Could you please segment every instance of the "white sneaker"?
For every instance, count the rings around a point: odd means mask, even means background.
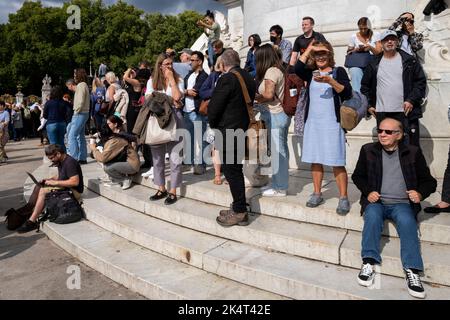
[[[283,197],[287,196],[287,194],[286,190],[276,190],[272,188],[269,188],[262,192],[262,196],[265,197]]]
[[[375,274],[374,266],[369,263],[364,264],[363,262],[360,272],[357,277],[358,283],[362,286],[368,287],[372,286],[373,282],[374,282]]]
[[[151,167],[148,171],[141,174],[141,176],[145,178],[149,178],[153,179],[153,167]]]
[[[121,186],[121,184],[116,182],[111,181],[107,183],[104,183],[105,188],[106,187],[110,187]]]
[[[132,181],[130,178],[126,178],[122,183],[122,189],[125,190],[129,189],[131,187]]]

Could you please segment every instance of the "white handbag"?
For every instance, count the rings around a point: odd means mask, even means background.
[[[157,118],[151,115],[148,120],[147,129],[146,133],[145,144],[152,145],[157,145],[167,143],[172,141],[176,141],[177,136],[176,132],[177,128],[176,121],[173,114],[172,114],[170,122],[164,129],[161,129],[158,123]]]

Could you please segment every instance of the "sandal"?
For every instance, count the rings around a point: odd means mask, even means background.
[[[222,180],[221,175],[215,175],[215,177],[213,181],[214,184],[217,185],[221,185],[223,184]]]

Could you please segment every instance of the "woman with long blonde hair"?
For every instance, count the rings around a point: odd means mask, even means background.
[[[158,186],[158,190],[156,194],[150,197],[150,201],[154,201],[166,198],[165,202],[166,206],[177,202],[176,188],[180,186],[182,181],[181,169],[182,163],[182,158],[179,153],[174,152],[174,148],[182,141],[180,140],[157,145],[150,145],[153,161],[153,167],[154,183]],[[184,85],[183,79],[173,70],[173,59],[170,55],[163,53],[158,56],[153,73],[147,84],[146,97],[150,95],[154,92],[160,92],[165,94],[173,99],[172,111],[176,121],[177,130],[184,127],[184,123],[182,111],[183,106],[182,101],[183,97]],[[169,193],[166,189],[165,172],[165,152],[169,153],[170,171],[171,180]]]

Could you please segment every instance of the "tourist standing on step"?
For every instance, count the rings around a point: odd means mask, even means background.
[[[255,51],[260,47],[261,43],[261,39],[259,35],[257,34],[253,34],[249,36],[248,41],[249,51],[248,49],[247,58],[245,63],[244,70],[245,70],[250,73],[251,76],[255,78],[256,76],[256,66]]]
[[[192,71],[191,64],[191,56],[193,51],[188,48],[184,48],[183,50],[179,52],[180,56],[180,62],[174,62],[174,66],[173,67],[174,69],[180,76],[183,80],[186,77],[188,73]]]
[[[68,132],[68,154],[75,159],[81,164],[87,164],[87,149],[85,135],[85,125],[89,118],[90,104],[90,94],[87,82],[87,76],[84,69],[76,69],[73,80],[66,81],[66,85],[69,90],[75,92],[73,104],[73,111],[74,111],[71,122],[70,129]]]
[[[94,121],[97,132],[100,132],[104,124],[105,120],[104,115],[100,113],[101,108],[104,101],[106,93],[106,89],[102,81],[97,77],[95,77],[92,84],[91,101],[92,104],[91,117]]]
[[[46,103],[44,107],[43,114],[43,118],[46,119],[45,126],[49,140],[49,144],[59,144],[66,153],[66,148],[64,143],[64,139],[66,131],[68,115],[70,112],[69,108],[71,107],[67,102],[62,99],[63,95],[63,92],[60,86],[56,86],[51,89],[50,95],[50,99]]]
[[[364,226],[362,234],[362,248],[361,255],[363,262],[358,278],[358,284],[365,286],[371,286],[375,278],[374,264],[381,264],[380,247],[380,242],[385,219],[390,219],[395,223],[401,244],[401,259],[404,270],[409,293],[416,298],[425,298],[425,291],[421,283],[419,272],[424,270],[419,241],[417,215],[421,209],[420,203],[436,190],[437,182],[432,176],[420,148],[414,146],[401,143],[404,132],[402,123],[396,119],[386,118],[378,125],[378,142],[366,144],[362,147],[356,167],[352,176],[353,181],[361,193],[361,211],[364,215]]]
[[[296,65],[296,74],[307,83],[307,101],[305,109],[305,124],[302,154],[302,161],[311,164],[314,191],[305,206],[316,207],[324,202],[321,191],[324,171],[323,165],[332,166],[339,192],[340,197],[336,211],[339,214],[347,214],[350,209],[347,192],[348,184],[348,178],[346,168],[346,143],[345,133],[340,124],[340,102],[351,98],[352,92],[350,81],[344,68],[335,66],[334,52],[330,42],[311,42],[307,50],[302,54]]]
[[[208,107],[208,119],[211,129],[217,129],[221,134],[221,143],[217,144],[218,137],[216,135],[215,146],[218,148],[221,155],[223,171],[228,182],[233,199],[232,208],[229,210],[222,210],[217,218],[217,222],[222,226],[243,225],[248,225],[248,216],[246,204],[245,187],[242,161],[243,161],[244,150],[238,150],[237,147],[242,144],[237,142],[238,138],[231,136],[232,141],[227,141],[227,130],[233,132],[240,129],[244,131],[248,129],[250,121],[247,106],[244,97],[243,90],[247,90],[251,100],[254,100],[256,89],[256,83],[248,72],[240,68],[240,61],[239,54],[232,49],[228,49],[221,55],[224,66],[224,74],[219,78]],[[235,72],[238,73],[245,83],[246,88],[242,88],[240,81]]]
[[[221,57],[218,57],[214,69],[210,74],[203,84],[199,92],[200,98],[204,101],[209,103],[212,96],[218,80],[222,75],[224,71],[223,61]],[[221,166],[220,155],[217,149],[213,147],[212,153],[212,157],[215,174],[215,179],[214,177],[213,183],[220,186],[223,182],[222,181]],[[208,141],[213,144],[215,141]]]
[[[399,40],[398,47],[402,51],[419,59],[420,59],[418,52],[423,48],[423,44],[424,38],[423,34],[415,31],[414,22],[414,14],[410,12],[405,12],[400,15],[396,20],[388,29],[396,32]]]
[[[360,92],[361,82],[364,72],[364,70],[374,57],[382,52],[382,47],[380,39],[380,34],[377,32],[373,32],[370,21],[367,17],[363,17],[358,20],[357,26],[358,24],[359,31],[352,35],[349,42],[347,53],[346,67],[348,68],[351,78],[351,82],[353,90]]]
[[[153,165],[154,183],[158,186],[158,190],[156,194],[150,197],[151,202],[165,198],[165,205],[171,205],[177,201],[176,190],[182,183],[182,173],[181,175],[182,159],[180,154],[174,151],[175,147],[182,141],[180,140],[158,145],[151,145],[151,151],[153,159]],[[158,55],[152,75],[147,84],[146,97],[150,96],[154,91],[162,93],[172,98],[173,102],[172,109],[172,116],[175,117],[177,129],[184,129],[184,123],[182,111],[182,103],[184,88],[184,82],[173,69],[173,58],[165,53]],[[169,193],[166,188],[165,169],[165,157],[166,151],[169,155],[170,171],[170,188]]]
[[[361,84],[361,91],[368,99],[369,108],[368,112],[377,118],[377,126],[386,117],[393,117],[401,121],[404,126],[407,135],[405,142],[413,145],[420,146],[419,118],[423,117],[421,105],[422,101],[425,96],[427,81],[423,68],[419,62],[415,57],[408,54],[398,48],[399,39],[396,32],[391,30],[387,30],[382,34],[381,39],[383,50],[383,54],[378,56],[366,67]]]
[[[291,56],[292,50],[292,43],[288,40],[282,38],[283,34],[283,28],[279,25],[275,25],[270,28],[269,33],[270,31],[270,40],[276,48],[280,49],[282,54],[282,62],[286,65],[290,63]]]
[[[206,34],[208,38],[208,55],[209,67],[212,68],[215,64],[216,57],[213,45],[214,42],[220,39],[220,35],[221,29],[219,24],[215,22],[215,18],[213,12],[208,10],[203,20],[199,20],[197,23],[197,26],[204,28]]]
[[[130,188],[132,183],[131,176],[135,174],[139,171],[140,165],[139,156],[131,144],[136,141],[136,137],[127,133],[123,130],[124,121],[119,117],[114,115],[109,117],[106,122],[109,129],[103,134],[101,138],[103,142],[103,148],[101,152],[96,147],[95,139],[91,139],[90,144],[90,149],[95,159],[99,162],[103,164],[103,168],[105,172],[109,177],[109,181],[104,181],[106,182],[105,186],[121,185],[122,189],[125,190]]]
[[[10,116],[8,111],[6,111],[6,106],[4,101],[0,100],[0,165],[5,164],[7,163],[7,159],[8,159],[5,149],[5,147],[9,139],[8,127],[10,120]]]
[[[307,16],[302,18],[302,28],[303,34],[296,38],[294,44],[290,61],[290,66],[295,66],[298,59],[306,50],[312,41],[316,40],[317,41],[326,41],[325,37],[320,33],[313,30],[315,24],[315,20],[311,17]]]
[[[208,75],[203,69],[204,55],[198,51],[194,51],[191,56],[191,63],[192,71],[188,73],[184,79],[184,91],[185,101],[183,111],[184,121],[185,127],[190,134],[189,141],[185,141],[185,154],[191,157],[184,160],[185,164],[189,164],[193,166],[193,173],[197,175],[201,175],[205,173],[206,169],[206,164],[203,157],[203,150],[207,147],[207,143],[203,138],[206,131],[207,123],[207,118],[199,113],[201,99],[199,93],[202,85],[208,77]],[[202,130],[196,134],[195,129],[196,124]],[[196,153],[196,145],[199,145],[199,153]],[[201,132],[201,136],[197,135]]]
[[[256,50],[256,80],[260,85],[254,101],[266,110],[263,114],[268,114],[268,119],[263,119],[270,133],[271,146],[272,178],[271,186],[262,192],[263,196],[272,197],[287,196],[289,177],[289,152],[287,143],[288,135],[288,131],[291,121],[291,117],[284,112],[282,104],[284,97],[285,82],[284,69],[280,58],[276,50],[271,44],[265,44]]]

